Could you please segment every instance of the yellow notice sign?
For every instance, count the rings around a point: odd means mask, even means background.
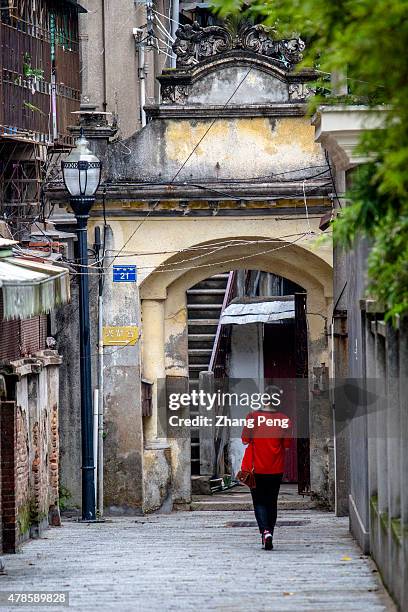
[[[139,328],[136,326],[103,326],[103,346],[132,346],[136,344],[139,338]]]

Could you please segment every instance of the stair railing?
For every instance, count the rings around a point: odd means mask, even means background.
[[[208,371],[213,372],[215,378],[220,377],[225,375],[225,361],[230,334],[230,329],[221,324],[221,315],[218,323],[210,360],[208,368]],[[236,282],[235,284],[236,275],[236,271],[231,271],[229,275],[223,301],[221,311],[222,314],[233,298],[236,290]]]

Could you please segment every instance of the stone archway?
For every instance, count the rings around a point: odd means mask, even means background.
[[[168,377],[175,379],[188,379],[187,308],[185,291],[208,276],[236,269],[258,269],[280,275],[304,287],[308,297],[307,317],[308,325],[309,374],[313,374],[313,368],[328,362],[327,331],[327,321],[331,304],[332,268],[322,253],[312,251],[309,244],[304,245],[277,240],[272,245],[265,243],[266,237],[245,237],[239,236],[224,246],[221,238],[211,241],[213,249],[199,257],[195,266],[186,265],[186,260],[197,257],[197,248],[210,242],[192,244],[190,248],[164,261],[162,265],[146,277],[140,286],[141,314],[143,329],[142,352],[142,372],[145,377],[153,382]],[[167,442],[171,452],[172,490],[173,501],[188,502],[190,497],[190,466],[189,444],[184,440],[174,440]],[[322,465],[326,460],[323,449],[319,449],[322,431],[311,429],[311,446],[314,450],[311,466],[312,489],[318,490],[325,486],[322,482]],[[157,425],[157,413],[154,408],[153,413],[145,422],[145,436],[149,443],[154,443],[158,436]],[[328,411],[314,419],[318,423],[323,421],[323,427],[327,429],[327,419],[331,417]],[[249,243],[243,256],[243,243],[246,239]]]

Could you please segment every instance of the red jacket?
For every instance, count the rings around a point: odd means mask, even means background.
[[[250,471],[254,467],[255,473],[262,474],[279,474],[284,472],[285,449],[290,448],[292,442],[291,437],[291,423],[287,416],[281,412],[273,412],[257,410],[247,415],[247,424],[244,428],[241,437],[244,444],[248,445],[245,451],[242,463],[241,470]],[[282,424],[289,425],[282,428]],[[248,425],[253,423],[253,428]]]

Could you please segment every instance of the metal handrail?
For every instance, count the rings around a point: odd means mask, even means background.
[[[222,325],[221,320],[221,316],[223,312],[230,302],[231,301],[234,288],[234,284],[236,273],[235,271],[230,271],[225,292],[221,310],[220,317],[218,323],[215,337],[211,356],[208,368],[208,371],[213,372],[216,365],[220,347],[222,338],[221,337]]]

